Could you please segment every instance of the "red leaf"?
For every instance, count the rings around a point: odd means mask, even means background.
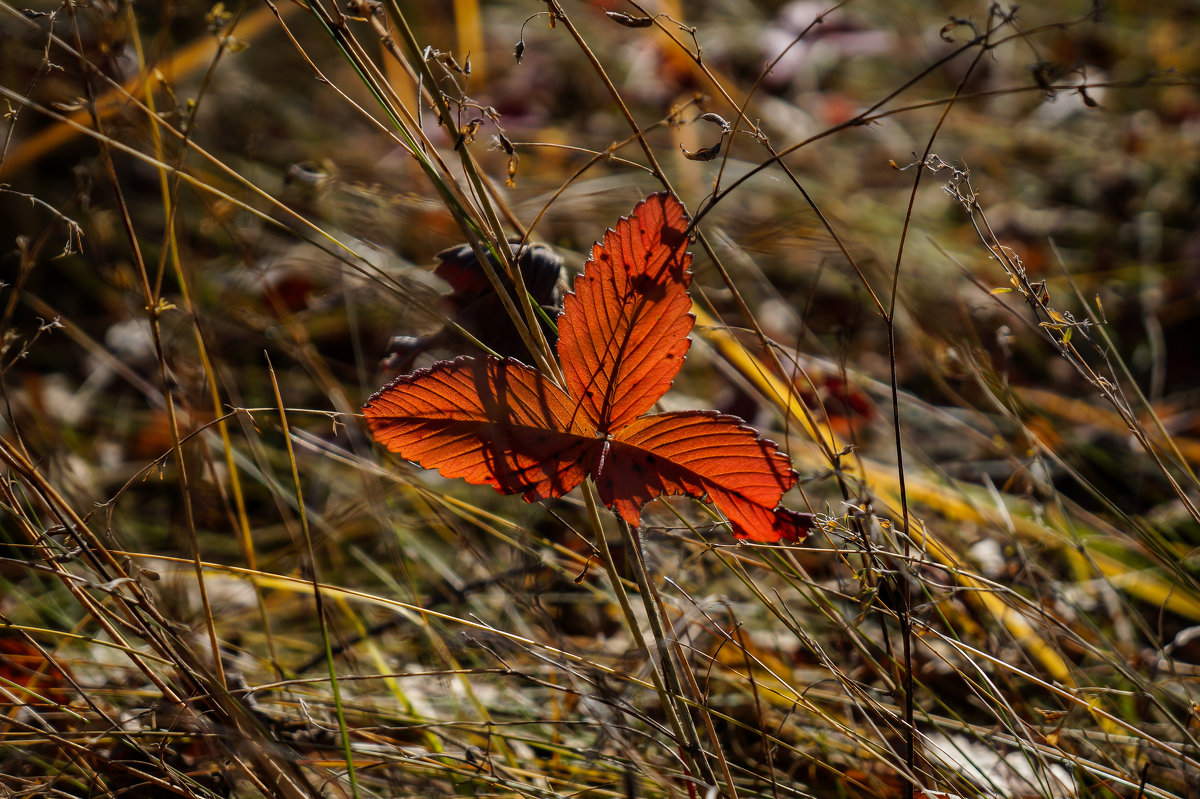
[[[793,486],[797,478],[789,463],[772,442],[759,438],[757,433],[739,418],[708,411],[690,411],[643,416],[613,435],[604,462],[593,472],[603,501],[636,527],[643,504],[663,494],[707,497],[730,521],[736,536],[757,541],[799,540],[805,534],[793,524],[778,525],[776,510],[783,493]]]
[[[596,244],[572,292],[564,299],[564,313],[560,316],[558,352],[569,392],[580,401],[581,411],[604,433],[627,424],[650,409],[665,393],[681,367],[690,344],[687,337],[694,322],[687,293],[691,257],[686,251],[686,218],[681,204],[669,194],[654,194],[639,204],[629,218],[622,218],[613,230],[607,230],[603,244]]]
[[[565,494],[581,482],[600,444],[591,431],[572,424],[572,401],[565,393],[528,366],[510,359],[461,357],[397,378],[370,398],[363,410],[373,437],[391,451],[426,468],[437,468],[445,477],[460,477],[473,484],[491,486],[504,493],[522,493],[529,502]]]
[[[52,659],[48,661],[39,650],[17,631],[12,629],[0,629],[0,684],[5,690],[0,696],[0,707],[6,713],[13,709],[8,700],[13,699],[21,705],[46,709],[48,700],[51,704],[64,705],[69,704],[72,681],[67,673]]]
[[[757,541],[801,540],[812,525],[813,516],[778,508],[782,495],[797,482],[787,458],[738,418],[704,410],[643,416],[666,391],[682,366],[693,321],[688,294],[690,256],[685,252],[687,220],[681,204],[668,194],[655,194],[643,201],[596,245],[559,318],[559,355],[567,385],[566,391],[519,361],[462,357],[396,379],[370,399],[363,409],[373,436],[388,449],[427,468],[534,500],[564,495],[589,475],[595,477],[603,503],[637,526],[643,504],[660,496],[683,495],[710,500],[728,519],[736,536]]]

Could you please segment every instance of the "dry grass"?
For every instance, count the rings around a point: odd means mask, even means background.
[[[510,2],[382,3],[343,4],[38,4],[29,12],[0,1],[0,264],[0,796],[817,796],[1188,797],[1200,781],[1200,609],[1197,375],[1200,65],[1190,4],[1036,7],[845,2],[819,21],[810,3],[611,4]],[[430,332],[445,321],[427,265],[438,250],[467,239],[506,258],[511,235],[549,243],[577,270],[594,240],[646,192],[673,189],[696,217],[696,331],[688,363],[665,402],[722,409],[751,419],[787,450],[804,479],[788,504],[822,513],[822,530],[799,547],[739,545],[699,503],[653,503],[639,532],[622,527],[586,491],[534,506],[388,459],[366,436],[356,409],[385,378],[376,365],[392,335]]]

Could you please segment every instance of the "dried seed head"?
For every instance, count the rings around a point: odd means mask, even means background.
[[[701,148],[694,151],[689,151],[680,144],[680,148],[685,158],[694,161],[710,161],[717,157],[721,151],[722,141],[718,141],[716,144],[706,148]]]
[[[633,28],[646,28],[652,26],[654,19],[648,16],[642,17],[636,17],[623,13],[611,11],[605,11],[606,15],[615,22],[626,27]]]
[[[721,127],[723,133],[727,133],[731,131],[731,126],[724,118],[717,114],[709,112],[701,115],[696,119],[709,122],[717,125]]]
[[[475,119],[460,127],[459,130],[459,139],[455,146],[456,151],[463,145],[472,142],[477,132],[483,123],[483,119]]]

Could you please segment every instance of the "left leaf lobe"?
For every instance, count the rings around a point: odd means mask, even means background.
[[[581,482],[600,444],[591,432],[574,424],[572,399],[536,371],[513,359],[463,357],[397,378],[374,395],[362,409],[374,438],[393,452],[424,467],[437,469],[443,476],[461,478],[472,484],[491,486],[504,493],[521,493],[529,502],[564,495]]]

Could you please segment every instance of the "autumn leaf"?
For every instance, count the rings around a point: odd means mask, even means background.
[[[782,495],[797,482],[795,472],[779,449],[738,418],[709,411],[648,414],[681,369],[690,343],[690,256],[686,251],[687,218],[680,202],[662,192],[645,199],[595,246],[558,319],[558,351],[565,387],[515,359],[461,357],[397,378],[370,398],[363,410],[373,437],[391,451],[426,468],[535,501],[564,495],[591,475],[605,505],[636,527],[644,504],[660,496],[689,496],[708,500],[727,517],[736,537],[765,542],[801,540],[812,525],[812,515],[779,508]]]

